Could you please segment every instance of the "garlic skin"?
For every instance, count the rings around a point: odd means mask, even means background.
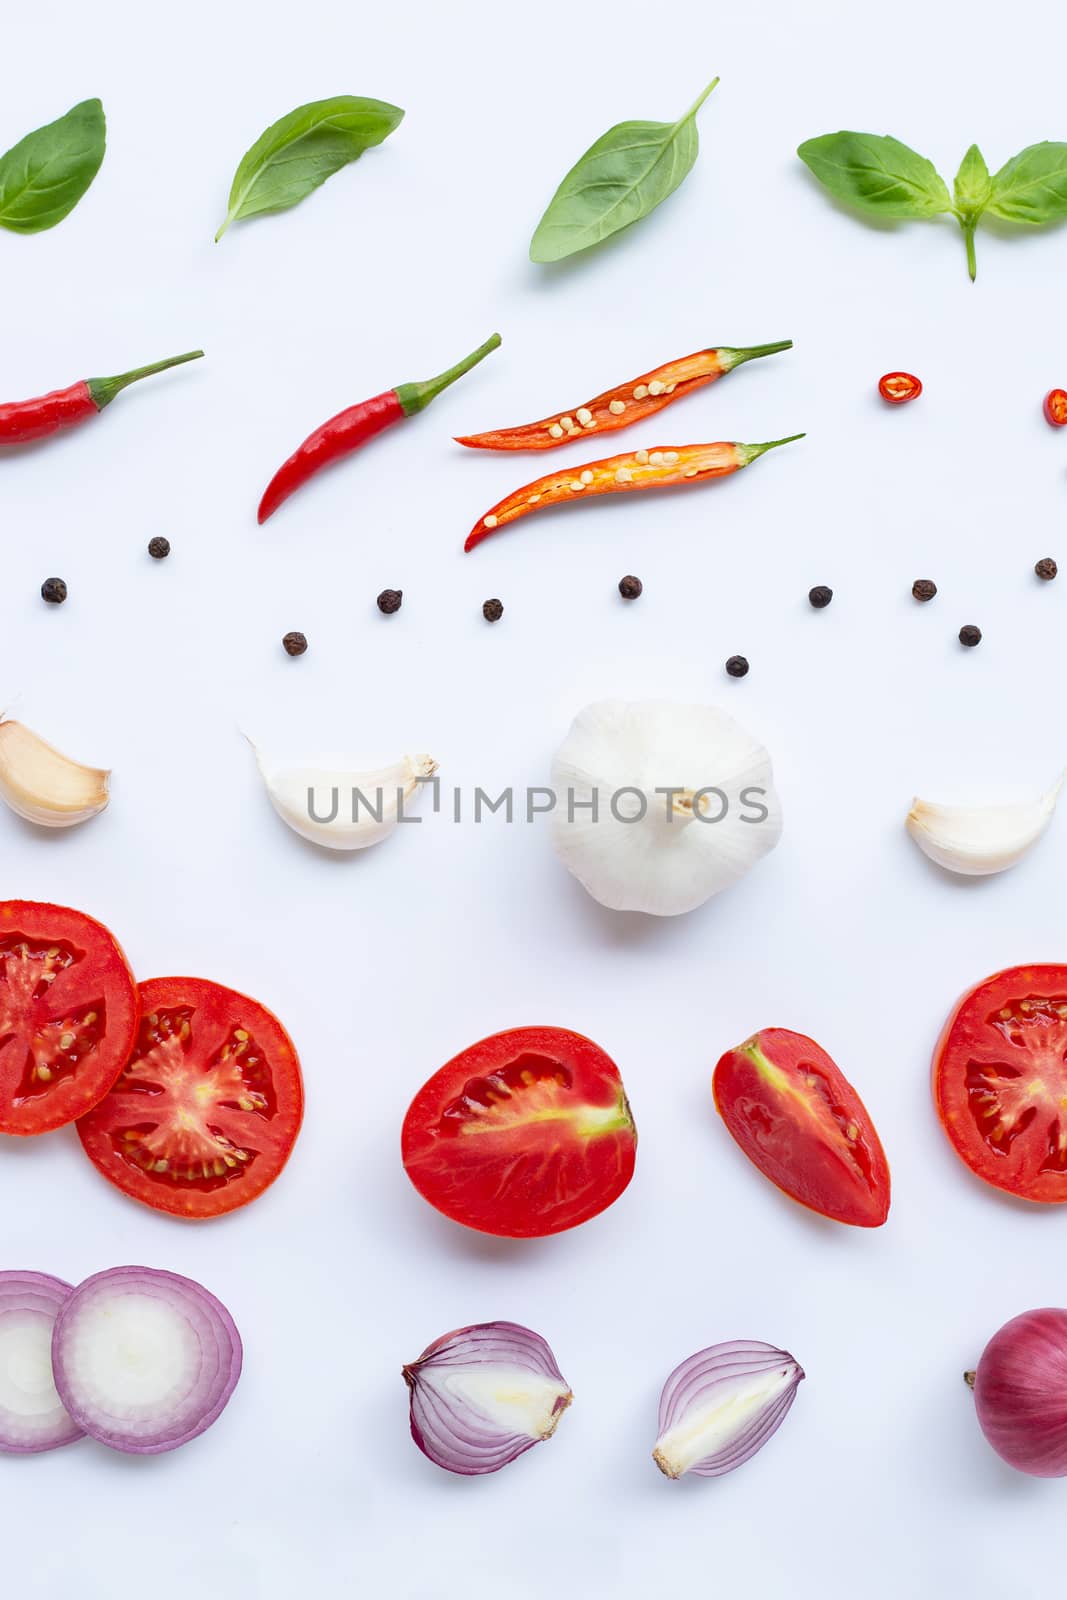
[[[108,806],[110,771],[82,765],[65,756],[22,724],[14,720],[0,720],[0,796],[15,813],[29,822],[48,828],[67,828],[83,823],[103,811]]]
[[[924,854],[943,868],[960,875],[980,876],[996,874],[1017,864],[1044,833],[1053,815],[1063,780],[1062,775],[1055,785],[1039,797],[1025,802],[987,806],[961,806],[939,805],[916,798],[906,819],[906,828]]]
[[[257,749],[257,762],[275,812],[296,832],[313,843],[335,851],[352,852],[378,844],[391,835],[398,825],[398,794],[405,813],[421,781],[433,776],[439,764],[427,755],[407,756],[389,766],[363,772],[314,766],[269,769]]]
[[[592,703],[579,713],[554,759],[552,774],[556,800],[552,837],[558,856],[594,899],[609,908],[669,917],[690,911],[735,882],[779,841],[782,819],[768,752],[729,716],[714,706],[610,700]]]

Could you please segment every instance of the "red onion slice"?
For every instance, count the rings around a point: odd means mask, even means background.
[[[662,1392],[659,1414],[659,1436],[652,1456],[665,1475],[674,1479],[690,1471],[701,1476],[720,1476],[750,1460],[778,1428],[795,1399],[796,1388],[806,1374],[789,1353],[759,1341],[732,1341],[707,1348],[682,1363],[669,1377]]]
[[[94,1275],[72,1292],[55,1323],[52,1348],[53,1369],[59,1396],[78,1425],[98,1441],[131,1454],[152,1454],[172,1450],[194,1439],[215,1421],[229,1400],[242,1369],[242,1343],[230,1314],[212,1294],[195,1282],[170,1272],[128,1265]]]
[[[499,1321],[462,1328],[436,1340],[402,1372],[410,1390],[410,1423],[413,1440],[431,1461],[444,1469],[462,1475],[480,1475],[498,1470],[551,1434],[573,1397],[544,1338],[517,1324]]]
[[[65,1410],[55,1385],[51,1359],[53,1329],[57,1316],[72,1292],[71,1285],[47,1274],[12,1270],[0,1272],[0,1453],[32,1453],[45,1451],[72,1443],[83,1436],[82,1430]]]

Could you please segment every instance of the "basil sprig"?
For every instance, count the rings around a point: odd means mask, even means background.
[[[682,183],[696,161],[699,145],[695,116],[720,79],[715,78],[675,123],[628,122],[615,125],[587,150],[560,184],[534,232],[529,257],[536,263],[551,263],[587,249],[648,215]]]
[[[269,127],[247,152],[239,164],[231,188],[227,214],[215,237],[217,242],[233,220],[291,208],[345,165],[355,161],[365,150],[379,144],[397,127],[405,114],[400,108],[378,100],[349,96],[340,96],[302,105]]]
[[[1067,219],[1067,143],[1048,141],[1028,146],[991,176],[978,145],[972,145],[963,158],[950,195],[947,185],[927,159],[889,136],[843,131],[808,140],[796,152],[831,195],[865,214],[891,220],[924,219],[947,213],[956,216],[964,235],[969,273],[973,282],[976,275],[974,232],[983,214],[1020,225],[1039,226]]]
[[[31,234],[53,228],[70,213],[89,188],[104,158],[107,128],[101,101],[95,98],[81,102],[57,120],[31,132],[0,157],[0,226],[18,233]]]

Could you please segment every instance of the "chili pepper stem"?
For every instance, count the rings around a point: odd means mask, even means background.
[[[98,409],[102,409],[114,399],[117,394],[130,384],[178,365],[203,357],[204,351],[197,350],[166,359],[119,375],[87,380],[91,397]]]
[[[423,409],[445,389],[469,371],[501,344],[500,334],[494,333],[491,337],[463,360],[431,380],[417,383],[398,385],[395,391],[405,416],[410,416]]]
[[[693,118],[720,81],[720,77],[716,75],[679,120],[677,127]]]
[[[723,369],[728,371],[745,362],[792,348],[793,340],[785,340],[753,347],[720,347],[718,353]]]
[[[772,441],[756,444],[743,444],[737,446],[743,458],[742,465],[746,466],[765,452],[805,437],[804,433]]]

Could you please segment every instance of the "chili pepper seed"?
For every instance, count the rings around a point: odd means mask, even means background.
[[[729,658],[725,664],[725,669],[728,675],[735,678],[743,678],[749,671],[749,662],[744,656],[736,655]]]
[[[147,548],[151,557],[156,560],[162,560],[167,558],[172,550],[169,540],[162,536],[155,536],[149,542]]]
[[[502,602],[497,598],[489,598],[482,605],[482,615],[486,621],[494,623],[502,617],[504,609]]]
[[[810,605],[815,609],[823,609],[831,603],[833,596],[833,590],[826,586],[816,586],[809,591],[808,598]]]
[[[927,602],[933,599],[937,593],[937,586],[931,579],[917,579],[912,586],[912,595],[917,601]]]
[[[633,600],[641,596],[643,589],[643,583],[639,578],[633,575],[626,575],[619,581],[618,588],[620,595],[626,600]]]
[[[385,589],[377,597],[377,607],[383,615],[392,615],[400,609],[402,602],[403,590]]]
[[[978,645],[982,637],[981,629],[974,625],[964,625],[959,631],[959,642],[966,647],[973,647]]]
[[[302,656],[308,649],[308,642],[306,637],[302,632],[294,631],[286,634],[283,638],[282,642],[284,650],[290,657]]]
[[[1056,561],[1052,558],[1043,558],[1036,563],[1034,570],[1039,578],[1046,581],[1052,581],[1057,575],[1058,569]]]
[[[41,587],[41,595],[43,600],[51,604],[61,604],[65,602],[68,596],[68,590],[66,582],[60,578],[53,577],[46,580]]]

